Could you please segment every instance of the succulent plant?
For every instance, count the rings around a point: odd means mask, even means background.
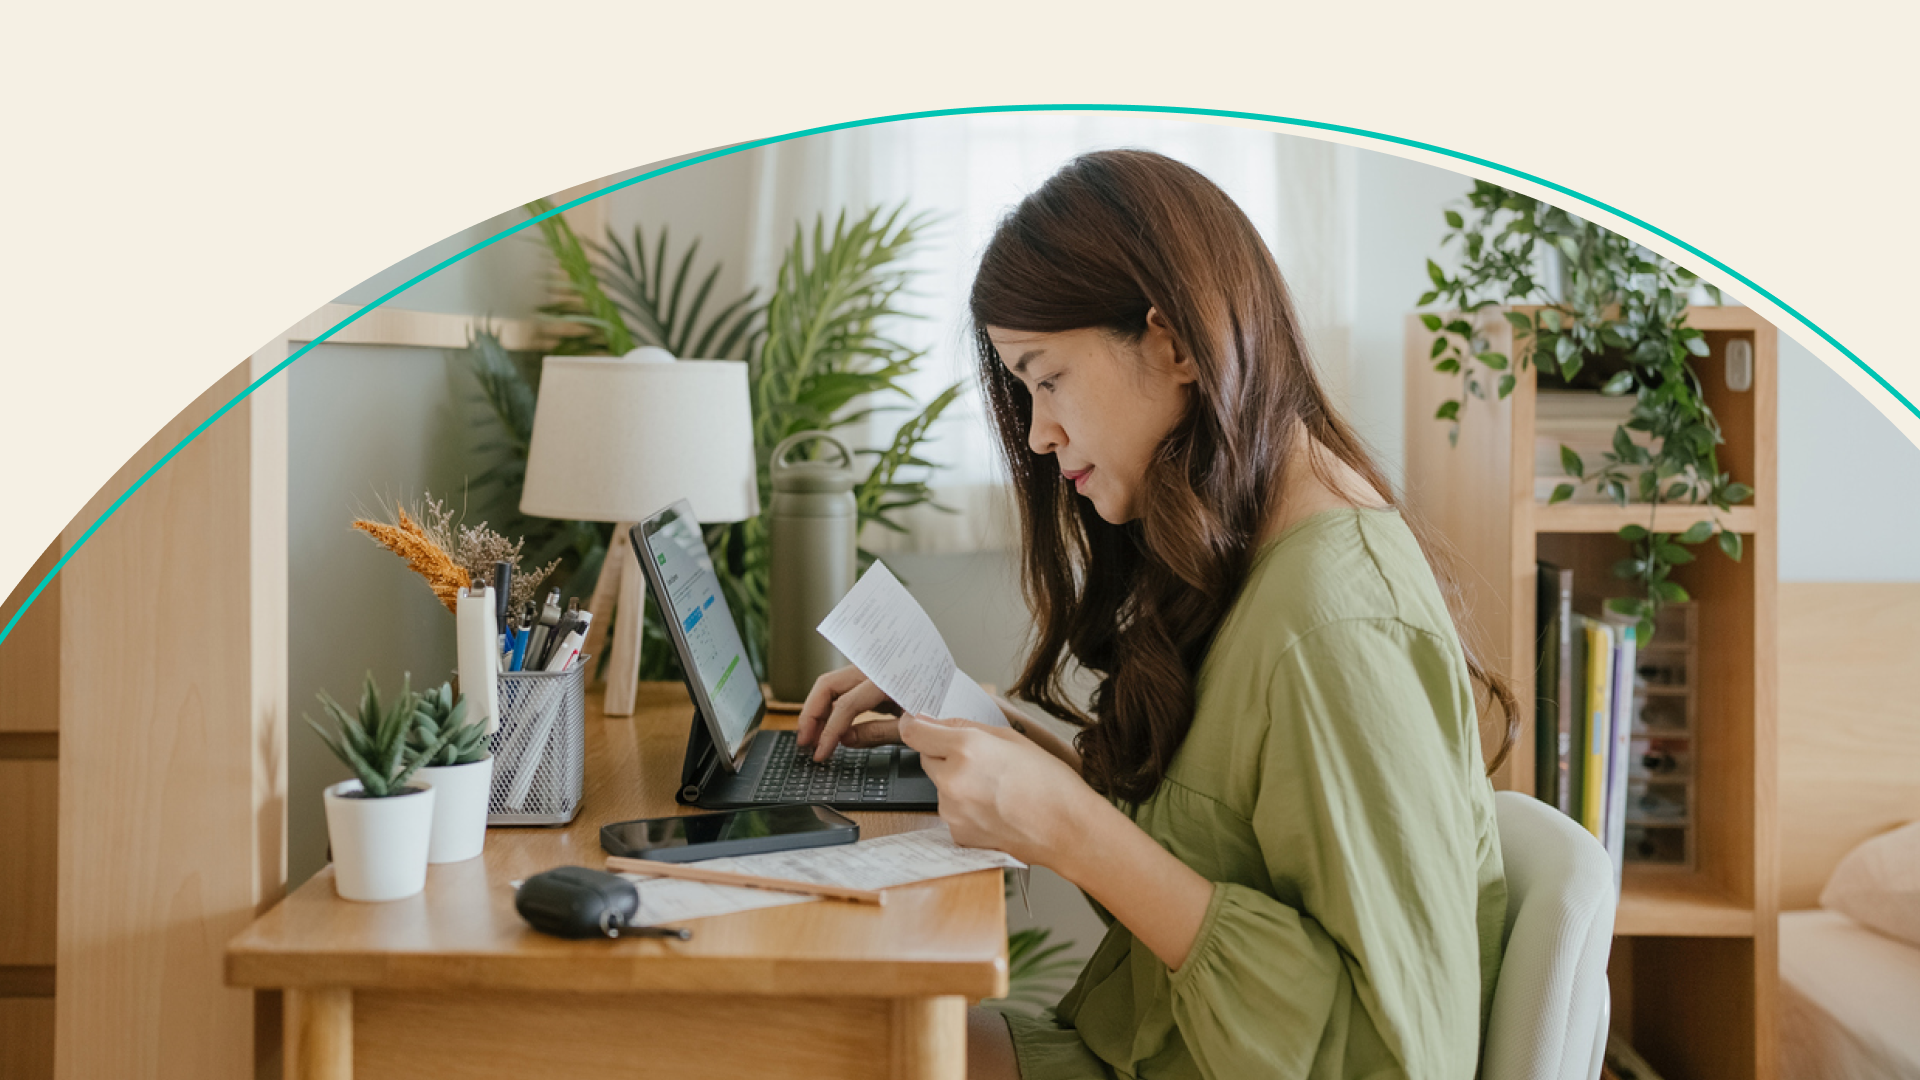
[[[450,684],[444,682],[437,690],[431,690],[417,696],[409,742],[411,749],[428,757],[425,764],[431,768],[482,762],[489,754],[488,736],[484,720],[467,721],[467,699],[462,695],[456,702]]]
[[[334,730],[330,732],[303,713],[303,719],[341,761],[353,769],[368,797],[382,798],[406,793],[407,784],[417,770],[452,740],[452,732],[443,732],[438,740],[418,749],[408,744],[419,698],[410,689],[410,676],[404,678],[399,696],[390,707],[383,707],[373,673],[368,671],[357,713],[348,711],[323,690],[316,695],[334,722]]]

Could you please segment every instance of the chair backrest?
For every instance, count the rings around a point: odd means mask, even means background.
[[[1616,900],[1612,864],[1603,846],[1579,825],[1550,806],[1524,794],[1504,791],[1494,794],[1508,894],[1504,947],[1482,1059],[1482,1080],[1594,1080],[1599,1074],[1611,1009],[1606,966],[1611,944]]]

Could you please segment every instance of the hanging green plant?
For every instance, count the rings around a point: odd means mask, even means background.
[[[1690,360],[1709,355],[1703,332],[1686,324],[1688,296],[1697,284],[1718,304],[1720,292],[1685,268],[1609,230],[1528,195],[1476,180],[1464,213],[1448,208],[1442,244],[1458,247],[1459,269],[1450,275],[1433,259],[1426,263],[1432,287],[1419,298],[1418,306],[1440,305],[1447,314],[1425,313],[1422,322],[1435,336],[1429,355],[1436,371],[1460,378],[1462,394],[1441,404],[1435,418],[1450,424],[1449,439],[1456,442],[1463,414],[1472,399],[1506,398],[1532,365],[1543,385],[1597,388],[1604,396],[1635,396],[1630,416],[1614,433],[1611,447],[1593,463],[1563,444],[1560,460],[1571,481],[1557,485],[1548,503],[1564,502],[1585,484],[1622,506],[1635,501],[1648,506],[1648,526],[1628,525],[1617,534],[1633,551],[1613,567],[1616,577],[1637,582],[1644,595],[1609,600],[1611,610],[1640,619],[1639,638],[1647,641],[1660,606],[1690,599],[1684,587],[1670,579],[1672,568],[1694,560],[1689,548],[1713,538],[1727,558],[1742,558],[1741,538],[1718,516],[1754,493],[1719,467],[1716,448],[1725,442]],[[1703,506],[1709,516],[1679,533],[1652,531],[1662,503]],[[1512,357],[1496,349],[1477,313],[1499,306],[1513,333]],[[1561,268],[1554,289],[1540,279],[1554,262]]]

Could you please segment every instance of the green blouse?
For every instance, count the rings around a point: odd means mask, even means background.
[[[1078,1077],[1474,1077],[1499,961],[1507,892],[1467,666],[1444,600],[1415,538],[1395,510],[1333,510],[1308,517],[1263,546],[1198,675],[1195,720],[1163,783],[1131,816],[1147,833],[1215,885],[1204,921],[1184,965],[1175,973],[1102,911],[1110,930],[1050,1021],[1008,1017],[1023,1080]]]

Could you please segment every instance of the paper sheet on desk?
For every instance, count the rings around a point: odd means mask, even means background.
[[[701,861],[701,867],[783,879],[878,890],[990,868],[1024,869],[1025,864],[999,851],[958,847],[944,825],[850,844]],[[821,897],[624,874],[639,883],[640,908],[632,922],[636,925],[658,925],[760,908],[821,901]]]
[[[876,561],[818,627],[821,634],[906,712],[942,718],[959,717],[990,725],[1007,726],[1006,718],[983,688],[959,669],[933,621],[881,561]]]

